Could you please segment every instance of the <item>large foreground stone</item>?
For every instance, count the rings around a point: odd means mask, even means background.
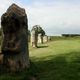
[[[1,25],[3,32],[3,40],[2,44],[1,49],[2,52],[0,52],[4,55],[3,58],[3,62],[6,67],[11,70],[20,70],[26,68],[30,67],[29,66],[29,58],[28,43],[28,27],[27,16],[24,9],[17,6],[18,5],[12,4],[2,16],[1,19]]]

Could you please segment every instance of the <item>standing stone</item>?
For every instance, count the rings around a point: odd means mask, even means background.
[[[48,36],[48,41],[51,41],[51,36]]]
[[[33,26],[33,27],[31,31],[31,46],[33,47],[37,47],[38,37],[38,26],[37,25]]]
[[[43,28],[38,25],[38,43],[44,44],[43,43],[43,36],[45,35],[45,31],[42,29]]]
[[[43,42],[45,43],[48,42],[48,36],[46,34],[43,38]]]
[[[32,47],[37,47],[38,37],[38,35],[35,30],[32,30],[31,33],[31,43]]]
[[[13,4],[7,9],[6,13],[3,14],[1,18],[1,25],[3,32],[3,40],[1,48],[2,54],[4,55],[3,60],[4,66],[5,66],[10,70],[12,71],[21,70],[29,67],[29,58],[28,43],[28,23],[27,16],[24,9],[22,8],[21,8],[15,4]]]
[[[42,34],[38,34],[38,43],[44,44],[43,43],[43,38]]]
[[[28,42],[30,42],[30,39],[31,35],[30,30],[28,30]]]

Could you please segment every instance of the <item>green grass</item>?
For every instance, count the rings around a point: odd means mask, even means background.
[[[38,77],[38,80],[80,80],[80,38],[72,38],[74,39],[61,40],[53,41],[46,44],[40,45],[38,46],[42,46],[42,48],[34,49],[30,48],[30,56],[32,61],[36,67],[35,69],[37,77]]]
[[[64,38],[66,39],[60,39],[54,40],[50,42],[43,44],[38,44],[39,46],[39,48],[32,48],[31,46],[29,47],[30,53],[31,66],[30,69],[20,72],[12,73],[7,72],[3,73],[5,72],[0,72],[0,80],[29,80],[28,77],[30,77],[32,75],[37,77],[37,80],[80,80],[80,38],[68,38],[70,39],[66,38],[68,39]]]

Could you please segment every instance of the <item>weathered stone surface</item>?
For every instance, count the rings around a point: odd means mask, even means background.
[[[35,30],[34,30],[32,31],[31,32],[31,43],[32,47],[37,47],[38,36]]]
[[[41,25],[37,25],[33,26],[33,27],[31,31],[31,44],[33,47],[37,47],[37,43],[43,43],[43,36],[45,35],[45,31],[42,29],[43,28],[39,26]]]
[[[44,44],[43,43],[43,38],[42,34],[38,34],[38,43]]]
[[[3,54],[0,53],[0,65],[4,64],[3,63]]]
[[[38,28],[36,24],[35,27],[34,25],[31,31],[31,43],[32,47],[37,47],[38,37]]]
[[[45,31],[42,29],[43,28],[38,25],[37,25],[33,26],[33,27],[31,31],[31,44],[33,47],[37,47],[37,43],[43,43],[43,36],[45,35]]]
[[[39,26],[38,29],[38,43],[44,44],[43,43],[43,36],[45,35],[45,31],[42,29],[43,28]]]
[[[23,69],[27,67],[29,67],[29,58],[28,43],[28,27],[27,16],[24,9],[19,7],[15,4],[13,4],[7,9],[6,13],[3,14],[1,18],[1,25],[3,32],[3,40],[1,49],[2,53],[4,56],[4,57],[3,61],[5,66],[9,66],[7,67],[11,70],[19,70]]]
[[[48,42],[48,36],[46,34],[43,38],[43,42],[45,43]]]
[[[48,41],[51,41],[51,36],[48,36]]]
[[[28,42],[30,42],[30,39],[31,35],[30,30],[28,30]]]

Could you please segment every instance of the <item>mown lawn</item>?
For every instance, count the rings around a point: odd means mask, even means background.
[[[72,38],[74,39],[70,39],[58,40],[47,43],[48,44],[39,45],[40,48],[36,49],[34,49],[30,48],[30,54],[31,60],[34,64],[35,65],[34,69],[35,68],[34,70],[38,78],[38,80],[80,80],[80,38]]]
[[[31,68],[28,70],[23,71],[21,72],[11,73],[7,72],[9,73],[5,72],[4,74],[4,72],[0,72],[0,80],[28,80],[28,76],[29,77],[32,75],[38,78],[36,79],[39,80],[80,80],[80,38],[69,38],[71,39],[53,40],[53,41],[40,45],[42,44],[39,44],[39,48],[35,48],[35,49],[30,46],[29,48],[30,52],[30,54]]]

